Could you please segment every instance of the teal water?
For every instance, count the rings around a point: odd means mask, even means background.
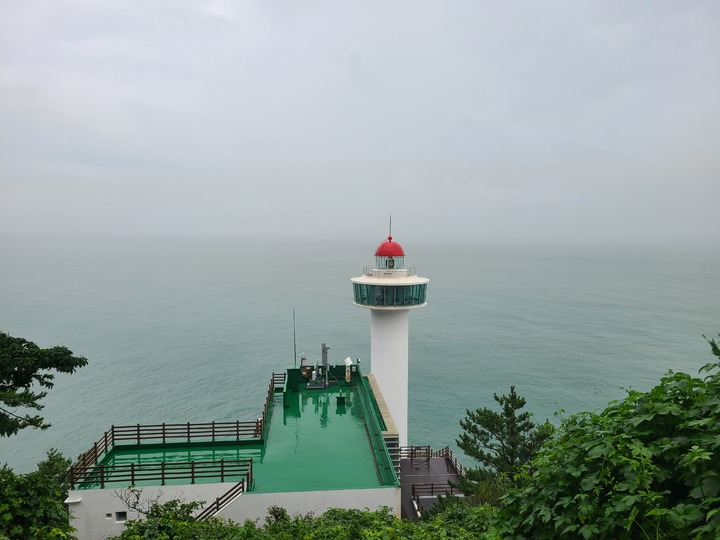
[[[74,459],[113,424],[254,420],[261,412],[271,373],[293,363],[293,308],[296,312],[297,349],[313,361],[320,356],[320,343],[328,342],[331,362],[341,363],[346,356],[359,357],[368,371],[370,330],[368,310],[353,306],[350,279],[371,263],[376,242],[353,244],[335,242],[256,243],[239,240],[0,240],[0,330],[46,345],[64,344],[91,362],[72,376],[59,376],[45,401],[44,416],[54,425],[47,431],[28,430],[0,442],[0,460],[20,471],[30,470],[51,446]],[[716,336],[720,331],[720,253],[713,251],[590,248],[517,248],[411,245],[398,238],[419,274],[430,279],[427,306],[410,314],[410,440],[413,444],[452,445],[466,408],[493,406],[492,393],[506,393],[513,384],[539,419],[604,407],[609,400],[623,397],[625,388],[650,389],[668,369],[693,373],[712,358],[701,334]]]

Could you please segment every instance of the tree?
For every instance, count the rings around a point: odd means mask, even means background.
[[[545,440],[549,437],[553,428],[549,423],[538,425],[534,421],[530,412],[517,413],[526,405],[526,400],[517,394],[514,386],[510,386],[510,395],[499,396],[494,394],[494,400],[501,406],[502,411],[498,412],[485,408],[474,410],[466,410],[467,417],[459,422],[464,431],[456,441],[465,454],[479,462],[483,466],[466,470],[466,479],[459,485],[466,495],[474,495],[481,502],[493,502],[499,498],[520,471],[521,467],[530,461]]]
[[[523,474],[524,486],[508,492],[497,515],[494,532],[496,538],[639,538],[720,539],[720,371],[720,361],[704,365],[699,371],[709,373],[705,378],[670,372],[649,392],[630,391],[624,400],[613,402],[601,413],[586,412],[570,417],[546,443]],[[720,349],[714,340],[708,340],[714,355],[720,358]]]
[[[19,407],[40,410],[44,407],[40,402],[48,393],[37,388],[53,388],[54,371],[61,373],[74,373],[77,368],[87,365],[88,360],[83,357],[76,356],[64,346],[60,346],[44,349],[32,342],[0,332],[0,436],[10,436],[27,427],[46,429],[50,426],[41,416],[18,412]]]
[[[73,530],[69,524],[69,508],[64,504],[67,494],[68,484],[66,478],[66,473],[71,461],[52,448],[47,454],[47,459],[39,464],[36,471],[26,474],[15,474],[6,464],[0,471],[0,538],[14,540],[42,540],[75,538],[71,535]]]

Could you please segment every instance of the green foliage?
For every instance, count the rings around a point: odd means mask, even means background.
[[[192,508],[176,500],[160,505],[156,505],[143,521],[129,521],[124,532],[112,540],[289,540],[303,539],[324,540],[369,540],[373,539],[394,540],[407,539],[430,540],[438,538],[452,538],[460,540],[477,539],[487,523],[488,509],[481,507],[475,507],[462,503],[453,503],[423,522],[401,520],[395,517],[388,507],[374,511],[350,509],[331,509],[319,516],[309,514],[302,516],[291,516],[282,508],[274,506],[269,509],[262,527],[249,520],[242,524],[234,523],[214,517],[201,523],[192,518]]]
[[[474,410],[466,410],[467,417],[459,422],[464,431],[456,442],[465,454],[481,463],[481,467],[467,469],[465,480],[459,485],[465,494],[472,497],[476,502],[496,503],[513,483],[522,466],[529,462],[543,443],[552,433],[552,426],[548,423],[537,425],[529,412],[518,412],[526,405],[526,400],[517,394],[513,385],[509,395],[493,396],[503,411],[498,412],[485,408]]]
[[[427,522],[442,522],[448,529],[460,527],[471,533],[478,534],[485,532],[492,518],[497,511],[496,506],[489,504],[476,504],[473,500],[465,497],[448,496],[440,496],[436,504],[424,512],[421,519]]]
[[[162,504],[156,502],[149,505],[146,515],[141,519],[128,521],[122,534],[116,537],[116,540],[139,540],[143,539],[164,540],[221,540],[233,538],[254,538],[251,536],[236,536],[237,530],[242,529],[239,525],[218,519],[213,519],[205,521],[196,521],[193,516],[194,512],[204,505],[199,502],[186,503],[179,500],[172,500]]]
[[[529,467],[523,470],[523,486],[510,491],[503,501],[493,531],[498,538],[633,538],[714,539],[720,537],[720,385],[719,362],[702,367],[701,372],[714,372],[702,379],[682,373],[670,373],[648,392],[631,391],[624,400],[611,403],[602,413],[581,413],[566,420],[553,438],[547,441]],[[708,340],[715,355],[720,357],[720,350],[714,340]]]
[[[50,450],[45,461],[39,463],[36,471],[28,474],[17,475],[5,465],[0,472],[0,537],[12,540],[38,540],[71,539],[73,530],[70,526],[68,509],[64,503],[67,493],[67,484],[65,480],[65,474],[70,465],[70,460],[64,458],[55,450]]]
[[[352,509],[331,509],[319,516],[309,515],[291,517],[282,509],[271,506],[266,522],[262,538],[285,540],[293,540],[297,538],[311,538],[321,540],[345,540],[365,538],[364,531],[388,530],[397,520],[390,512],[388,508],[372,512]]]
[[[47,391],[36,391],[37,387],[49,389],[53,387],[54,371],[62,373],[72,373],[78,368],[87,364],[87,358],[74,356],[66,347],[60,346],[44,349],[29,341],[0,332],[0,436],[10,436],[27,427],[45,429],[49,427],[41,416],[17,412],[18,407],[39,410],[44,407],[39,401],[46,396]]]

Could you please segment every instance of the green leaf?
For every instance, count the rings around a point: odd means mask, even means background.
[[[586,524],[579,530],[580,534],[587,540],[593,536],[599,534],[599,528],[594,524]]]
[[[589,450],[587,454],[588,458],[593,459],[599,458],[603,455],[608,451],[609,447],[607,443],[604,441],[594,446]]]
[[[634,505],[641,500],[640,495],[625,495],[620,501],[616,506],[615,504],[615,510],[618,512],[623,512]]]
[[[720,476],[714,472],[710,472],[702,478],[701,484],[691,491],[690,496],[697,499],[703,499],[716,497],[720,491]]]
[[[598,478],[597,474],[584,478],[581,482],[580,485],[583,491],[590,491],[596,486],[598,482]]]
[[[680,503],[669,511],[667,515],[672,523],[679,528],[684,528],[690,523],[700,520],[703,515],[701,511],[697,505]]]
[[[547,523],[551,518],[551,509],[545,506],[540,508],[540,509],[537,513],[544,523]]]

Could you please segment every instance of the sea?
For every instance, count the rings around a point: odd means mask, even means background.
[[[1,238],[0,243],[0,330],[46,347],[64,345],[90,362],[72,375],[59,374],[44,400],[43,416],[53,426],[46,430],[25,429],[15,436],[0,438],[0,461],[18,472],[30,472],[51,447],[74,459],[113,425],[249,420],[260,416],[271,375],[295,364],[303,353],[311,363],[320,358],[321,343],[327,343],[331,363],[342,363],[345,358],[359,359],[362,371],[371,371],[369,311],[353,305],[351,279],[372,263],[376,242],[176,238],[34,239]],[[454,445],[467,409],[498,408],[492,396],[507,393],[513,385],[537,420],[555,422],[581,411],[599,411],[631,389],[649,390],[670,370],[693,374],[713,359],[703,335],[716,338],[720,330],[720,251],[705,248],[562,246],[500,246],[406,243],[399,239],[418,274],[430,279],[427,305],[410,313],[409,443],[453,448],[467,466],[473,464]]]

